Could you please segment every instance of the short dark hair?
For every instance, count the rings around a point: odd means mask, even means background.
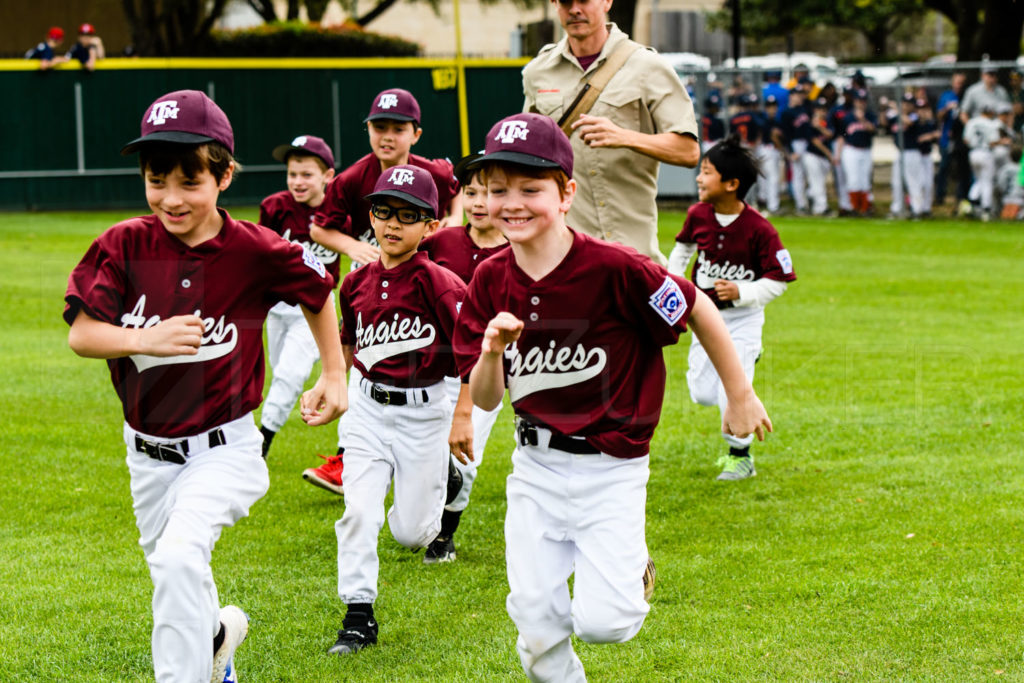
[[[759,163],[753,151],[741,144],[738,135],[732,133],[705,153],[704,157],[718,172],[723,181],[738,180],[739,184],[735,195],[742,200],[756,181],[758,176],[762,174]]]
[[[184,175],[189,178],[195,178],[204,170],[209,170],[218,183],[225,177],[234,159],[232,153],[221,143],[213,141],[194,145],[165,142],[153,142],[139,146],[140,171],[144,174],[148,170],[156,175],[165,175],[180,167]],[[240,169],[236,162],[236,172]]]

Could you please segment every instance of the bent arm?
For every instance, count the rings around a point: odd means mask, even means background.
[[[204,327],[201,319],[194,315],[175,316],[148,328],[125,328],[96,319],[79,309],[69,332],[68,342],[70,347],[77,355],[88,358],[111,359],[140,354],[156,356],[195,355],[201,343]]]
[[[700,160],[700,146],[696,139],[689,135],[671,132],[666,133],[648,134],[630,130],[630,142],[626,145],[632,150],[653,158],[661,162],[689,168],[696,167]]]
[[[685,278],[685,273],[686,267],[696,250],[696,243],[688,243],[676,242],[669,257],[668,268],[669,272],[674,275]]]
[[[347,255],[350,259],[364,265],[376,261],[379,257],[379,248],[363,242],[337,230],[324,228],[313,224],[310,228],[310,236],[317,243],[338,253]]]

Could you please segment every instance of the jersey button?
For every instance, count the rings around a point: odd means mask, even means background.
[[[382,287],[386,288],[389,286],[389,282],[387,281],[383,281],[382,283]]]
[[[381,295],[381,298],[385,300],[388,298],[388,294],[387,292],[383,292]]]
[[[538,296],[533,296],[530,301],[532,305],[537,305],[541,302]]]
[[[529,317],[531,321],[536,321],[539,319],[539,315],[535,312],[532,312]]]
[[[181,281],[181,286],[184,288],[190,288],[191,284],[191,283],[190,279],[186,278]]]

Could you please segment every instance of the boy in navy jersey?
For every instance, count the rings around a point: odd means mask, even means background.
[[[444,378],[456,375],[451,336],[466,287],[456,275],[417,251],[422,238],[437,228],[438,202],[436,184],[428,171],[414,165],[400,165],[383,172],[368,198],[380,259],[347,274],[338,293],[343,322],[341,336],[345,358],[358,373],[353,388],[351,411],[340,425],[339,440],[345,451],[345,512],[336,525],[338,544],[338,594],[347,607],[344,625],[329,652],[341,655],[356,652],[377,642],[378,626],[373,607],[378,594],[378,536],[385,520],[384,500],[393,482],[394,496],[386,515],[392,536],[402,545],[415,550],[429,545],[440,533],[443,508],[454,493],[448,486],[452,451],[463,463],[472,458],[471,404],[467,387],[463,387],[454,409],[446,394]]]
[[[310,135],[300,135],[289,144],[277,146],[272,153],[273,158],[286,164],[287,189],[266,197],[260,205],[260,224],[273,230],[289,241],[299,245],[313,253],[324,265],[335,281],[339,280],[339,254],[314,242],[309,234],[313,214],[323,202],[325,186],[334,177],[334,156],[324,139]],[[299,307],[280,302],[267,315],[267,344],[273,378],[261,412],[261,431],[264,437],[263,456],[267,455],[273,438],[285,423],[318,357],[315,341]]]
[[[507,481],[506,556],[509,585],[507,609],[520,634],[516,645],[522,667],[531,681],[585,682],[584,667],[572,647],[572,634],[589,643],[626,642],[639,632],[648,613],[654,578],[645,540],[646,485],[649,475],[649,445],[660,415],[666,376],[662,348],[675,342],[689,324],[707,345],[731,399],[722,428],[739,435],[771,431],[770,421],[744,374],[720,316],[704,294],[637,251],[574,231],[564,222],[575,193],[572,144],[552,119],[534,114],[520,114],[501,120],[489,131],[480,169],[486,181],[490,218],[510,241],[510,248],[483,261],[474,275],[459,318],[455,344],[461,375],[468,376],[474,404],[489,411],[501,403],[506,387],[517,418],[517,444],[512,456],[513,470]]]
[[[246,635],[249,620],[237,606],[220,607],[209,558],[222,530],[240,520],[269,489],[267,466],[261,455],[262,440],[252,414],[262,398],[264,363],[262,340],[263,320],[277,301],[300,305],[319,348],[323,370],[314,387],[302,396],[302,418],[309,425],[326,424],[347,408],[342,356],[337,334],[337,316],[330,297],[334,280],[312,253],[253,223],[235,220],[216,206],[218,195],[230,185],[235,169],[232,128],[224,112],[201,91],[185,90],[166,94],[149,106],[142,119],[142,135],[121,149],[123,154],[139,151],[147,201],[154,214],[118,223],[96,239],[69,277],[64,318],[71,326],[68,345],[80,356],[106,359],[125,414],[123,429],[136,523],[153,584],[152,655],[156,681],[235,681],[233,654]]]
[[[703,159],[697,181],[700,203],[691,206],[670,258],[669,272],[684,277],[686,265],[696,250],[697,256],[690,278],[718,307],[741,359],[748,380],[752,381],[755,363],[761,354],[761,334],[764,321],[764,306],[786,290],[786,283],[796,279],[789,253],[783,246],[775,229],[764,217],[740,200],[758,176],[757,161],[749,151],[731,137],[709,150]],[[718,405],[723,416],[728,409],[728,398],[707,350],[699,337],[694,337],[690,349],[687,379],[693,401],[706,406]],[[744,479],[756,475],[753,458],[748,450],[754,437],[722,433],[731,450],[718,461],[723,470],[717,479],[725,481]]]

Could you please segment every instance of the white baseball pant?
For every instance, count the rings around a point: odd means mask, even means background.
[[[790,184],[792,196],[797,210],[804,213],[808,210],[807,181],[802,158],[807,155],[807,140],[798,139],[791,142],[794,159],[791,158],[790,169]]]
[[[840,149],[842,146],[837,138],[832,142],[831,147],[833,158],[837,163],[832,165],[832,170],[834,177],[834,183],[838,201],[839,208],[844,211],[853,211],[853,206],[849,194],[849,189],[845,170],[841,162],[841,154]]]
[[[475,405],[472,407],[473,443],[474,459],[465,465],[456,458],[453,460],[456,468],[461,472],[463,479],[462,487],[453,502],[445,506],[445,510],[456,512],[465,510],[468,505],[470,495],[483,455],[485,446],[502,406],[490,411],[484,410]],[[445,378],[446,391],[454,409],[462,384],[460,378]]]
[[[903,155],[899,151],[893,159],[891,170],[891,193],[890,214],[902,214],[906,199],[904,193],[903,172]]]
[[[824,215],[828,210],[828,203],[826,182],[830,172],[830,165],[827,158],[810,153],[805,153],[802,158],[802,163],[806,177],[808,190],[807,191],[811,212],[815,215]]]
[[[931,153],[921,153],[921,168],[922,196],[922,202],[925,212],[930,212],[934,202],[934,195],[935,175],[934,160]]]
[[[841,162],[844,168],[848,192],[870,192],[872,188],[873,163],[870,148],[861,148],[846,144],[842,147]]]
[[[753,381],[755,364],[762,350],[762,330],[764,322],[764,309],[759,307],[725,309],[720,312],[742,362],[743,368],[748,380]],[[704,348],[695,334],[690,346],[687,376],[687,381],[692,401],[703,406],[718,405],[723,416],[728,403],[722,383]],[[731,447],[746,448],[753,442],[753,435],[742,438],[723,433],[723,437]]]
[[[126,423],[123,428],[135,517],[154,588],[152,603],[153,615],[152,652],[155,675],[157,682],[209,682],[213,664],[213,639],[219,630],[219,599],[210,566],[211,552],[223,529],[248,515],[249,508],[267,492],[269,485],[267,466],[261,455],[262,438],[251,413],[219,427],[225,444],[210,448],[209,433],[187,438],[189,456],[183,465],[157,460],[136,449],[136,437],[157,445],[182,441],[138,433]]]
[[[261,426],[275,432],[280,431],[301,394],[319,354],[313,335],[300,308],[280,302],[272,308],[267,317],[267,343],[272,379],[261,413]]]
[[[438,535],[446,495],[449,457],[448,436],[451,428],[452,408],[442,381],[424,389],[404,389],[377,384],[381,390],[405,393],[410,403],[403,405],[383,405],[368,396],[370,381],[363,379],[358,384],[361,396],[350,404],[341,435],[344,452],[345,512],[335,526],[338,543],[338,593],[343,603],[374,603],[378,593],[379,558],[377,550],[379,534],[385,520],[384,501],[393,481],[394,491],[392,506],[387,510],[387,519],[392,536],[401,545],[413,549],[426,547]]]
[[[780,204],[780,195],[779,191],[781,155],[777,147],[771,144],[760,144],[757,153],[763,175],[757,182],[758,198],[770,213],[778,212]]]
[[[927,209],[924,201],[923,162],[923,156],[918,149],[907,149],[902,152],[905,185],[910,204],[912,214],[916,216],[923,214]]]
[[[969,151],[969,159],[974,177],[974,181],[969,190],[968,197],[972,202],[979,202],[983,211],[991,211],[993,204],[995,172],[994,158],[991,149],[985,148],[976,148]]]
[[[572,634],[589,643],[628,642],[640,629],[650,608],[643,598],[643,576],[648,555],[645,539],[646,486],[649,476],[649,456],[631,459],[616,458],[606,454],[575,455],[547,447],[545,442],[550,432],[540,429],[539,446],[517,446],[512,456],[513,470],[507,479],[506,558],[510,591],[507,600],[507,610],[518,630],[517,649],[524,672],[530,680],[569,683],[586,681],[583,666],[573,649],[570,638]],[[571,574],[575,577],[571,597],[567,581]]]

